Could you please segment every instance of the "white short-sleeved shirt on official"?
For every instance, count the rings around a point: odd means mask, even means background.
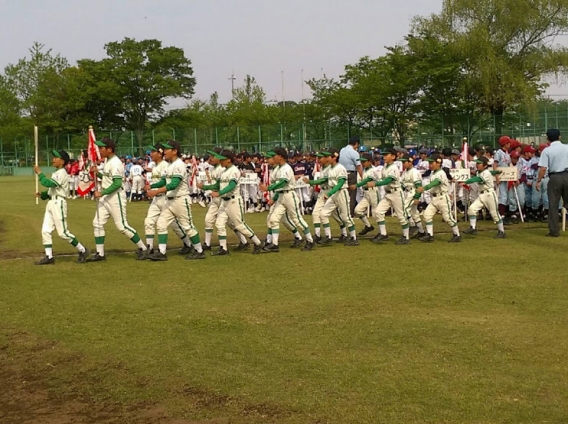
[[[379,175],[381,180],[391,177],[393,180],[392,182],[384,186],[386,191],[394,190],[401,187],[399,170],[394,162],[384,166]]]
[[[161,181],[161,179],[166,177],[166,172],[168,167],[168,163],[164,160],[162,160],[159,164],[155,165],[152,169],[151,178],[151,184],[154,184],[160,181]]]
[[[274,177],[275,183],[281,180],[285,180],[288,182],[282,187],[275,191],[277,192],[289,191],[295,189],[295,181],[294,172],[291,166],[287,163],[279,166],[275,173]]]
[[[123,179],[124,175],[124,165],[120,159],[115,155],[110,158],[105,159],[103,166],[102,177],[102,190],[106,189],[112,185],[113,179],[118,178]]]
[[[234,189],[229,192],[222,195],[223,198],[233,196],[239,194],[241,173],[235,165],[231,165],[231,166],[225,169],[221,175],[220,180],[220,191],[224,190],[229,185],[231,181],[235,181],[236,185]]]
[[[174,197],[185,196],[189,195],[189,189],[187,175],[187,171],[185,163],[180,159],[182,158],[178,158],[168,165],[166,172],[166,181],[168,185],[171,182],[173,178],[181,178],[179,185],[173,190],[168,191],[166,194],[167,197]]]
[[[50,179],[58,185],[55,187],[49,187],[47,191],[48,191],[48,195],[52,198],[56,196],[61,197],[66,199],[68,194],[69,176],[65,168],[60,168],[53,173]]]
[[[347,171],[345,167],[339,163],[334,166],[330,166],[328,173],[328,185],[330,189],[336,186],[340,179],[344,179],[345,182],[340,190],[346,190],[348,187],[347,183],[348,175]]]
[[[447,194],[448,192],[450,183],[447,177],[446,172],[442,169],[437,170],[433,172],[431,176],[431,183],[436,180],[440,181],[440,184],[430,189],[430,193],[434,195],[439,194]]]

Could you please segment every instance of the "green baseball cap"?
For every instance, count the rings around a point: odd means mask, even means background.
[[[104,139],[95,141],[95,144],[100,147],[108,147],[114,149],[116,148],[116,144],[115,141],[109,138],[102,138]]]
[[[273,151],[268,151],[265,155],[266,158],[272,158],[277,154]]]

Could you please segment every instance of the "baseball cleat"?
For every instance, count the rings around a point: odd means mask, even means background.
[[[211,255],[212,256],[224,256],[229,255],[229,251],[224,249],[220,247],[218,250],[212,252]]]
[[[410,244],[410,240],[409,239],[405,237],[401,237],[395,244],[396,245],[406,245]]]
[[[158,251],[153,252],[155,253],[149,254],[147,255],[147,259],[151,260],[152,261],[166,261],[168,260],[167,255],[162,253]]]
[[[88,256],[90,252],[89,249],[85,248],[84,252],[80,252],[79,255],[77,262],[80,263],[86,263]]]
[[[350,239],[346,236],[342,234],[339,238],[339,239],[336,240],[336,243],[344,243]]]
[[[424,232],[419,232],[417,233],[413,236],[411,237],[415,239],[420,239],[420,238],[425,236],[427,234]]]
[[[315,242],[306,242],[305,246],[302,249],[302,251],[310,251],[314,249],[315,247]]]
[[[261,253],[263,248],[266,245],[262,242],[257,245],[255,245],[253,250],[252,254],[259,254]]]
[[[187,260],[195,260],[204,259],[206,258],[204,250],[200,252],[194,251],[194,253],[190,255],[185,258]]]
[[[37,265],[48,265],[55,264],[55,260],[54,257],[48,258],[50,257],[45,256],[40,260],[35,262],[34,264]]]
[[[462,241],[462,239],[460,235],[455,235],[447,242],[450,243],[457,243]]]
[[[419,230],[417,226],[411,226],[409,230],[409,238],[414,238],[415,235],[419,233]]]
[[[331,246],[333,242],[332,238],[328,237],[324,238],[320,238],[320,240],[316,242],[321,246]]]
[[[418,239],[418,240],[422,242],[425,242],[430,243],[435,241],[434,237],[433,236],[426,233],[424,233],[426,234]]]
[[[289,246],[292,248],[296,248],[302,246],[304,243],[302,239],[295,239],[293,243]]]
[[[279,247],[278,245],[270,244],[266,244],[262,249],[262,253],[278,253],[279,251]]]
[[[357,239],[353,237],[344,242],[344,246],[359,246],[359,240],[357,240]]]
[[[474,228],[471,227],[469,228],[468,229],[463,231],[464,234],[473,235],[477,235],[477,230]]]
[[[370,232],[374,231],[374,227],[372,226],[366,226],[363,230],[358,233],[358,235],[363,236]]]
[[[205,251],[211,251],[212,249],[210,245],[204,244],[203,243],[202,248]]]
[[[136,260],[143,260],[147,259],[149,254],[149,250],[148,249],[142,250],[143,249],[138,249],[137,253],[137,257]]]
[[[181,255],[187,255],[192,253],[194,247],[183,244],[185,245],[180,249],[178,253]]]
[[[95,262],[106,261],[106,256],[101,256],[97,251],[94,255],[86,260],[88,262]]]
[[[245,243],[240,242],[238,246],[233,250],[238,251],[243,251],[249,248],[250,247],[250,243],[247,242]]]
[[[379,243],[384,241],[388,241],[389,240],[389,236],[387,235],[377,234],[371,241],[374,243]]]
[[[505,232],[501,231],[498,231],[498,232],[495,236],[494,238],[497,239],[502,239],[506,238]]]

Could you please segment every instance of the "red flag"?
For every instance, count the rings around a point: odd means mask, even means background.
[[[95,143],[96,139],[94,131],[92,128],[89,128],[88,137],[88,150],[87,148],[88,161],[87,166],[89,169],[91,165],[97,164],[101,157],[100,152],[98,147]],[[77,192],[81,197],[89,193],[95,187],[96,176],[88,170],[84,170],[80,178],[79,186]]]

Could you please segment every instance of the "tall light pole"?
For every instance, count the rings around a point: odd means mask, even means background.
[[[234,70],[229,78],[228,78],[231,82],[231,90],[232,98],[234,98],[234,83],[236,79],[236,76],[234,74]]]

